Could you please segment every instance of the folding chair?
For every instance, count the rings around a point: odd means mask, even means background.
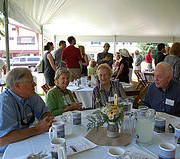
[[[45,84],[41,86],[41,87],[45,93],[46,95],[47,93],[50,89],[50,88],[45,82]]]
[[[147,84],[146,80],[143,79],[141,73],[141,71],[139,70],[134,70],[134,72],[136,75],[138,80],[138,84],[136,88],[136,90],[141,89],[141,88],[146,86]],[[139,89],[139,87],[140,87],[140,88]]]
[[[149,73],[144,73],[145,78],[147,85],[149,85],[154,82],[153,78],[154,80],[154,73],[148,72]]]
[[[142,91],[141,91],[139,95],[136,96],[134,100],[133,105],[134,106],[140,103],[142,97],[146,92],[148,88],[148,85],[144,87]]]

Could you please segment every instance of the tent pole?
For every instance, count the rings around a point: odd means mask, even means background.
[[[56,42],[57,39],[55,34],[54,36],[54,45],[55,51],[57,49]]]
[[[7,71],[10,71],[10,67],[9,56],[9,39],[8,24],[9,24],[8,19],[8,0],[4,0],[4,10],[5,24],[5,36],[6,50],[6,59]]]
[[[43,30],[43,26],[42,24],[40,29],[41,29],[42,44],[42,49],[41,56],[43,60],[44,52],[44,48],[43,50],[44,46],[44,43],[43,45],[44,39],[43,35],[44,36]]]
[[[114,56],[116,53],[116,36],[115,34],[113,39],[114,43]]]

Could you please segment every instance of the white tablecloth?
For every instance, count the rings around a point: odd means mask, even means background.
[[[3,159],[24,159],[28,156],[33,153],[36,154],[42,151],[44,152],[47,150],[47,146],[50,145],[50,141],[47,133],[43,133],[45,134],[38,135],[22,141],[14,143],[9,145],[4,154]],[[173,134],[167,133],[159,134],[154,132],[153,138],[152,140],[153,144],[149,146],[145,146],[137,145],[134,139],[130,146],[125,147],[121,147],[126,150],[130,150],[134,152],[138,151],[145,154],[147,157],[148,155],[147,159],[153,159],[158,158],[158,147],[159,143],[165,142],[169,142],[175,144],[175,139]],[[82,152],[69,156],[68,155],[68,159],[99,159],[99,158],[103,159],[107,159],[108,157],[107,151],[110,147],[114,147],[112,146],[97,146],[96,148]],[[86,116],[94,111],[95,110],[87,110],[82,112],[82,125],[80,126],[73,126],[73,130],[71,135],[67,136],[66,135],[66,139],[70,140],[75,137],[79,136],[83,136],[85,137],[88,132],[87,131],[87,127],[85,126],[87,122]],[[166,117],[166,120],[170,120],[170,122],[177,121],[173,123],[171,123],[176,125],[180,120],[180,118],[175,117],[165,114],[162,116]],[[180,147],[177,147],[176,152],[176,159],[180,159]]]
[[[73,85],[69,86],[66,88],[74,92],[75,92],[75,93],[77,97],[78,101],[82,103],[83,107],[88,108],[92,108],[92,100],[93,88],[95,87],[86,87],[88,86],[81,87],[83,86],[78,87]]]
[[[79,87],[74,85],[70,85],[66,88],[68,89],[74,92],[75,92],[76,95],[79,102],[81,102],[83,105],[83,107],[88,108],[92,108],[92,96],[94,87],[83,86],[79,86]],[[132,87],[132,85],[127,83],[121,82],[122,85],[124,89],[131,87]]]

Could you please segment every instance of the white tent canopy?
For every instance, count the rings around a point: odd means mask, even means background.
[[[41,25],[42,26],[46,35],[52,36],[56,35],[57,39],[66,39],[70,35],[74,35],[78,39],[85,41],[114,41],[115,38],[118,41],[143,42],[171,42],[180,41],[180,0],[8,0],[9,10],[9,17],[36,31],[40,32]]]

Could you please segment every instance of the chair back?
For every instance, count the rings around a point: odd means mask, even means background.
[[[43,90],[46,95],[47,93],[50,89],[50,88],[45,82],[45,84],[40,87],[43,89]]]
[[[141,70],[134,70],[135,75],[136,74],[138,81],[139,84],[138,85],[136,89],[137,89],[140,87],[138,86],[142,86],[140,88],[144,87],[147,85],[146,80],[143,79],[141,74]]]

